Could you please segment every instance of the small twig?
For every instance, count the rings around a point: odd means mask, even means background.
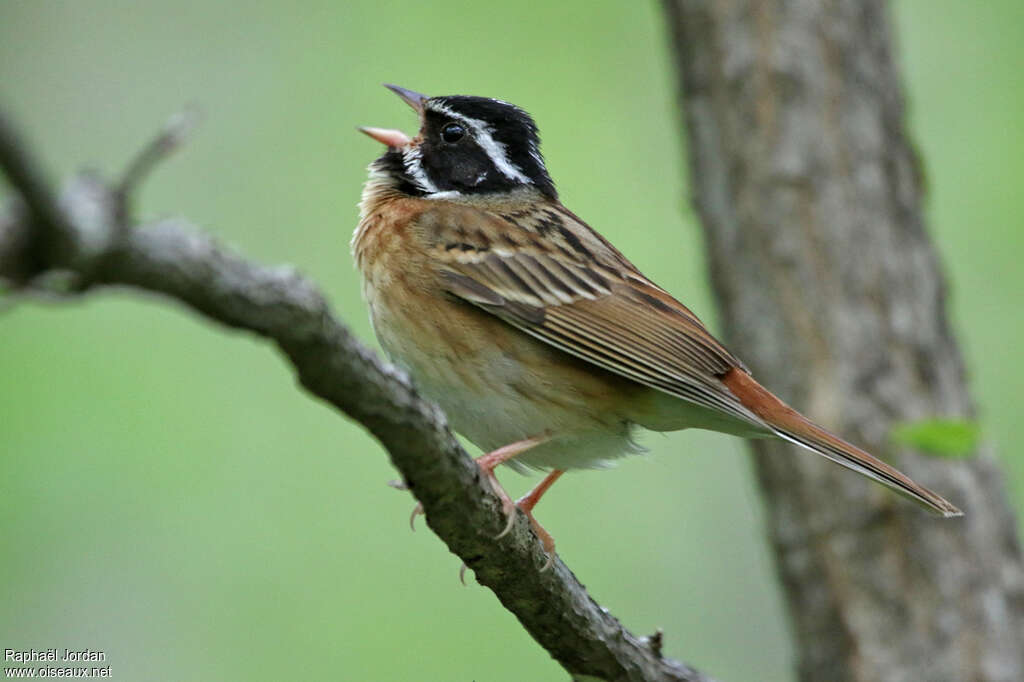
[[[120,194],[129,194],[150,174],[155,166],[184,144],[202,121],[202,115],[196,104],[189,104],[168,119],[161,131],[146,144],[126,167],[116,188]]]
[[[127,225],[131,212],[130,202],[136,190],[158,165],[184,144],[202,121],[201,110],[194,104],[190,104],[169,118],[160,132],[143,147],[126,167],[115,187],[115,192],[118,198],[118,224],[122,226]]]
[[[647,644],[656,657],[661,658],[662,656],[663,642],[663,630],[659,627],[655,633],[647,638]]]

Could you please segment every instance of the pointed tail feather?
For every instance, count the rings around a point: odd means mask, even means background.
[[[721,377],[722,381],[744,406],[760,418],[780,437],[806,448],[839,464],[885,485],[900,494],[945,517],[962,516],[961,511],[939,495],[916,483],[893,467],[821,428],[787,405],[758,383],[749,374],[738,368],[734,368]]]

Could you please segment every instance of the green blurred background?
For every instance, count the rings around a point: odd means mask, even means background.
[[[298,390],[288,367],[265,342],[212,325],[172,303],[120,290],[61,305],[19,304],[0,315],[0,532],[0,648],[88,647],[106,652],[116,680],[262,680],[295,679],[523,681],[566,679],[563,672],[484,588],[458,584],[459,561],[428,531],[408,532],[411,497],[384,486],[395,475],[380,447],[358,427]],[[143,217],[183,214],[256,260],[295,263],[324,286],[341,317],[366,341],[374,344],[348,252],[365,165],[382,150],[354,126],[414,127],[414,115],[379,83],[391,82],[432,94],[466,93],[501,97],[526,107],[540,122],[547,160],[567,204],[605,234],[654,279],[678,295],[714,325],[697,224],[687,200],[684,155],[663,26],[656,3],[566,2],[532,6],[473,2],[23,2],[0,0],[0,101],[27,131],[57,178],[87,163],[114,174],[182,103],[198,102],[207,118],[192,143],[147,181],[137,204]],[[645,437],[652,454],[608,471],[568,475],[537,511],[564,558],[597,599],[639,634],[665,628],[667,651],[726,680],[792,680],[792,649],[762,529],[762,510],[741,441],[698,432]],[[1013,426],[1024,376],[1016,351],[1024,327],[1019,198],[1024,165],[1020,112],[1024,110],[1024,3],[903,0],[894,5],[912,129],[929,170],[929,221],[952,278],[952,313],[968,359],[987,437],[999,446],[1016,500],[1024,500],[1024,467]],[[507,471],[502,477],[515,495],[536,481]]]

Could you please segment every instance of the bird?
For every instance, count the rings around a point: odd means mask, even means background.
[[[638,428],[664,432],[694,427],[749,438],[776,438],[791,442],[880,483],[944,517],[960,516],[960,509],[886,463],[815,424],[757,382],[743,362],[714,337],[693,312],[639,271],[621,252],[562,203],[541,154],[538,128],[528,112],[503,100],[467,95],[429,96],[386,83],[419,116],[419,132],[412,137],[397,129],[362,127],[358,129],[388,149],[369,165],[351,245],[374,332],[390,360],[411,375],[419,391],[442,407],[452,428],[486,453],[476,460],[508,516],[507,533],[518,509],[526,514],[551,561],[555,541],[533,516],[533,507],[566,470],[603,467],[622,456],[643,451],[634,438]],[[535,488],[514,503],[493,473],[499,464],[549,472]]]

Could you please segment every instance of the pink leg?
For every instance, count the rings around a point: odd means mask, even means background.
[[[528,450],[549,440],[550,436],[544,435],[529,438],[500,447],[475,459],[486,479],[491,483],[492,489],[502,502],[503,509],[508,519],[506,527],[496,538],[502,537],[510,531],[515,519],[515,505],[498,481],[493,470],[503,463]],[[422,504],[417,504],[414,508],[410,517],[410,527],[415,530],[415,517],[424,513]]]
[[[549,435],[529,438],[506,445],[479,457],[475,460],[486,478],[490,483],[494,492],[502,502],[502,506],[508,520],[506,525],[502,532],[497,535],[496,539],[505,536],[511,529],[515,519],[516,506],[501,485],[494,473],[494,469],[501,464],[528,450],[549,440]]]
[[[564,470],[553,470],[534,488],[516,502],[516,506],[526,514],[534,531],[542,542],[544,548],[548,555],[548,561],[541,569],[542,573],[552,565],[555,554],[555,544],[553,538],[537,521],[533,515],[532,511],[541,498],[560,476],[565,473]]]

